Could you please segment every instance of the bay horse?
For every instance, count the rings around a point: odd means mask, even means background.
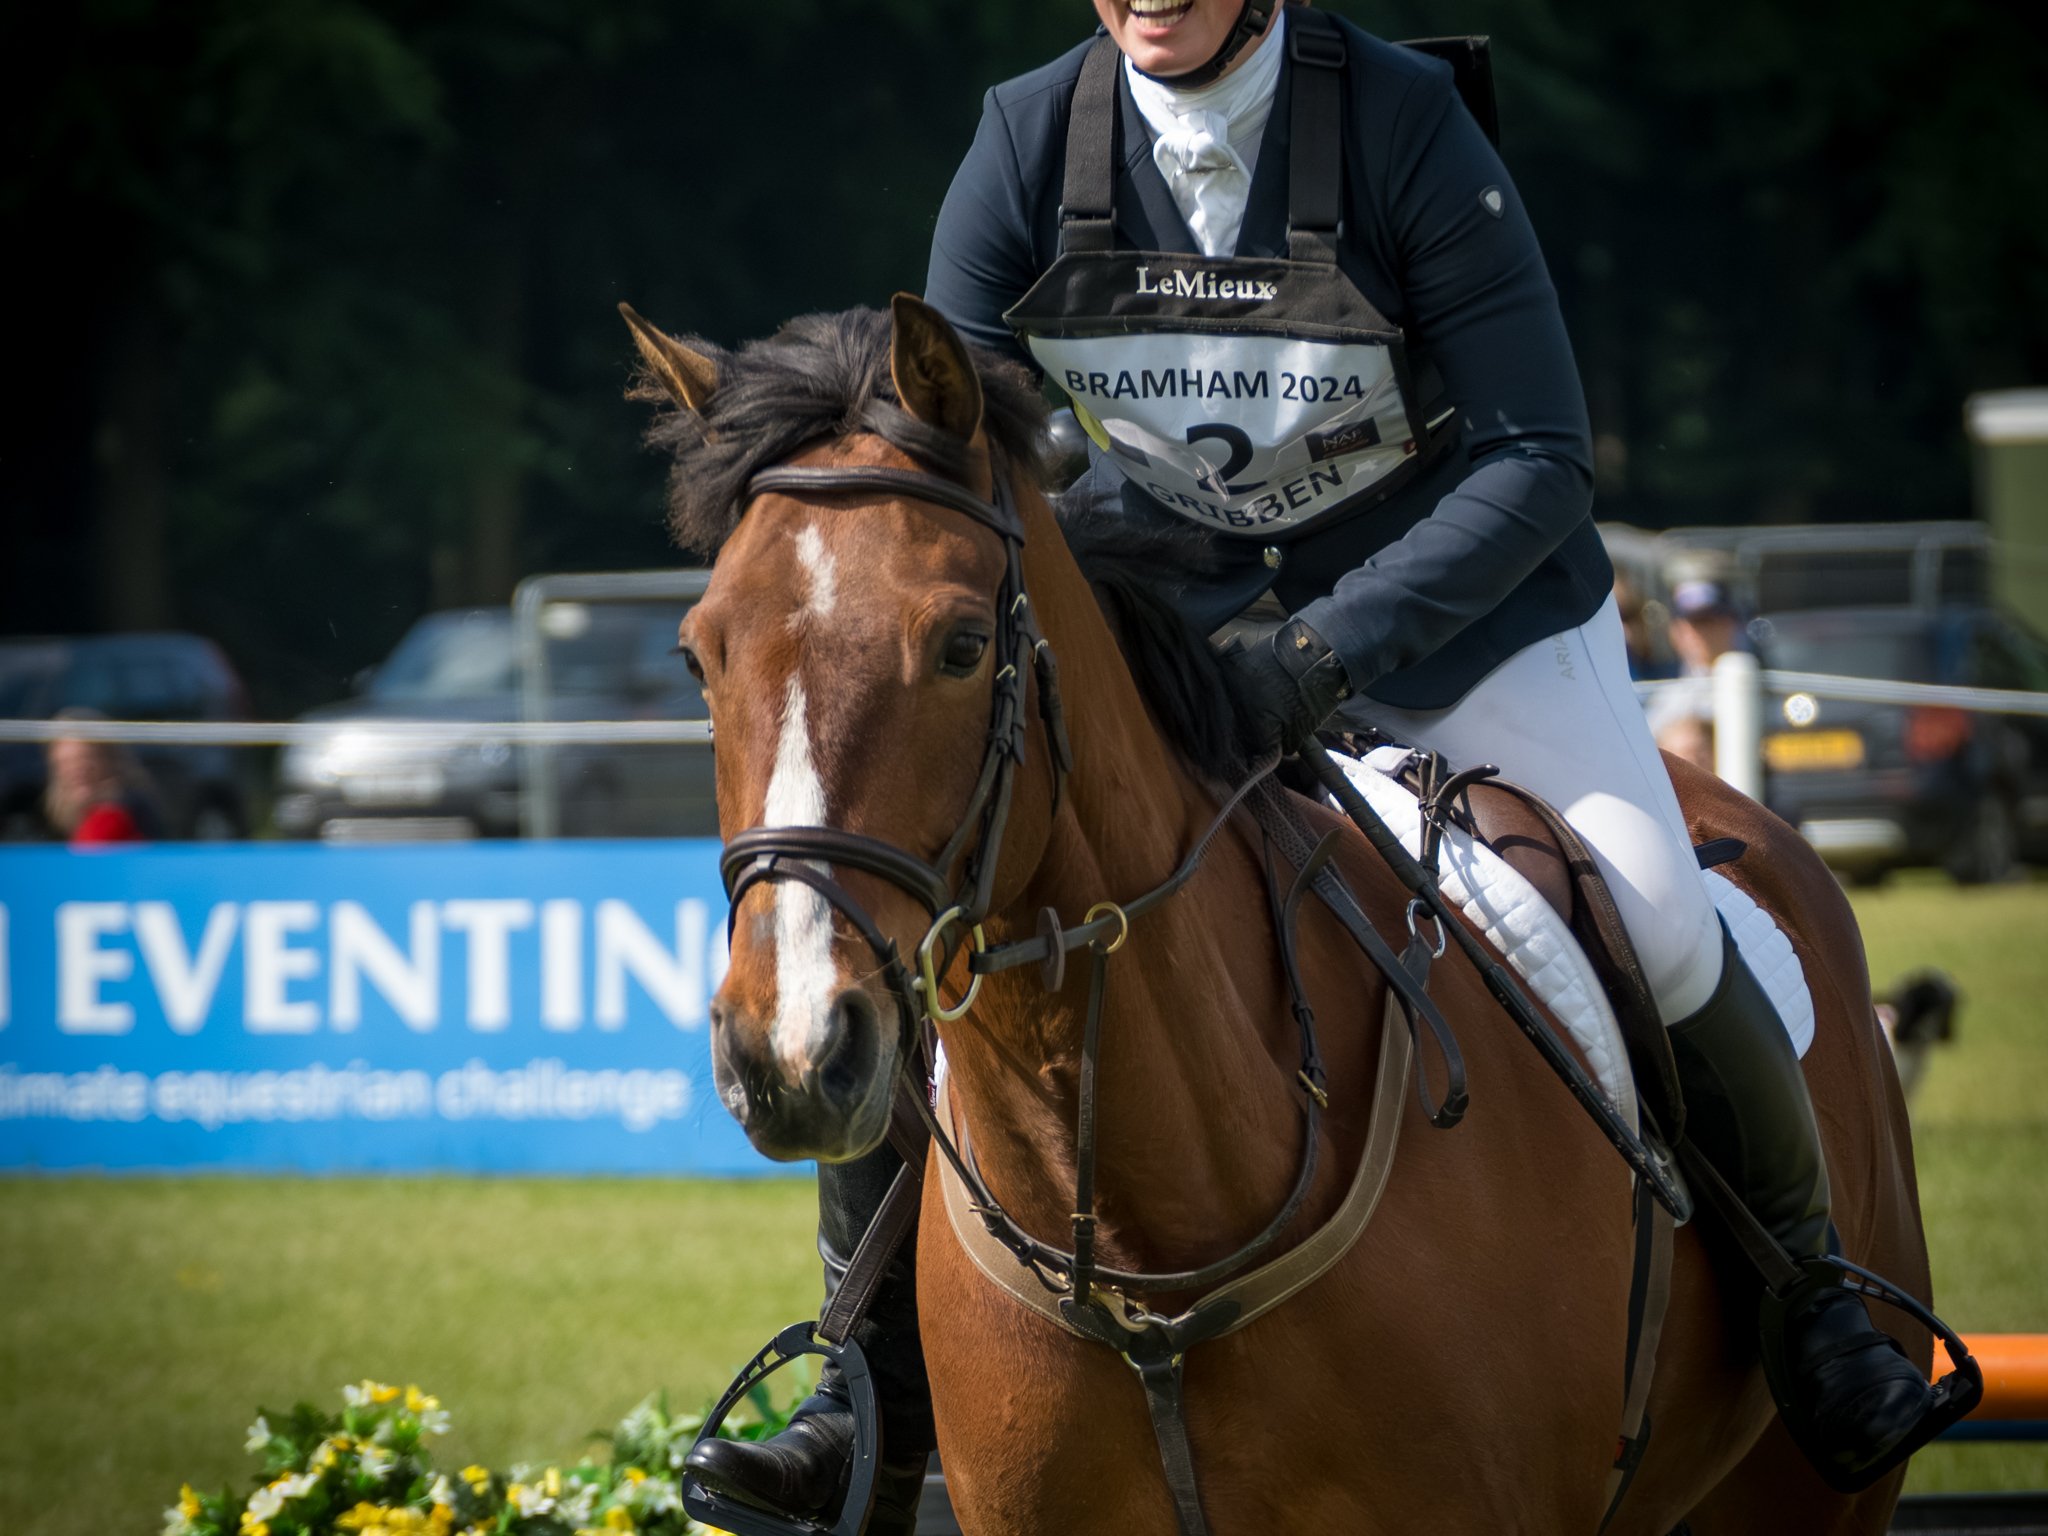
[[[635,395],[674,402],[649,437],[675,454],[670,517],[680,542],[717,555],[711,582],[681,635],[711,705],[721,828],[830,827],[938,861],[975,793],[1003,663],[995,645],[1005,540],[910,478],[860,491],[748,486],[771,466],[936,472],[984,502],[1003,487],[1021,523],[1023,588],[1059,664],[1073,764],[1060,784],[1046,725],[1027,710],[1022,764],[989,878],[988,944],[1028,938],[1046,908],[1073,926],[1093,904],[1152,889],[1211,825],[1236,773],[1230,701],[1207,645],[1144,600],[1103,539],[1085,571],[1034,474],[1044,409],[1020,368],[966,348],[938,312],[903,294],[889,311],[808,317],[736,352],[671,337],[626,311],[646,365]],[[1439,1132],[1406,1094],[1392,1176],[1369,1230],[1334,1269],[1278,1309],[1186,1356],[1186,1410],[1203,1504],[1215,1532],[1593,1532],[1600,1521],[1621,1407],[1631,1243],[1629,1177],[1621,1162],[1456,956],[1438,965],[1430,989],[1464,1045],[1473,1109],[1456,1130]],[[1190,885],[1131,924],[1101,1033],[1097,1186],[1103,1260],[1130,1269],[1194,1268],[1240,1247],[1282,1207],[1301,1159],[1300,1049],[1268,907],[1259,831],[1242,815],[1225,823]],[[964,1531],[1171,1534],[1175,1518],[1140,1388],[1119,1358],[1025,1310],[976,1270],[952,1232],[930,1177],[918,1240],[919,1311],[950,1495]],[[907,1027],[874,954],[878,937],[910,953],[932,918],[898,881],[835,859],[829,873],[880,930],[865,937],[809,883],[768,880],[740,890],[711,1028],[719,1094],[759,1150],[776,1159],[858,1157],[882,1139]],[[1886,1528],[1904,1471],[1856,1495],[1831,1491],[1780,1428],[1757,1361],[1753,1278],[1698,1221],[1679,1231],[1645,1459],[1610,1529],[1619,1533],[1879,1533]],[[1777,917],[1803,962],[1818,1019],[1805,1070],[1823,1134],[1845,1252],[1925,1297],[1928,1272],[1904,1106],[1873,1012],[1858,930],[1836,882],[1792,829],[1708,775],[1671,765],[1695,840],[1738,837],[1749,851],[1723,871]],[[971,1127],[982,1173],[1013,1217],[1047,1243],[1069,1230],[1085,966],[1050,991],[1034,965],[985,977],[972,1009],[940,1025],[952,1108]],[[1360,1158],[1381,1033],[1383,985],[1329,913],[1310,902],[1300,912],[1299,970],[1322,1017],[1329,1098],[1309,1200],[1282,1240],[1297,1242],[1331,1214]],[[1376,925],[1397,932],[1407,893],[1355,832],[1336,861]],[[1300,802],[1317,835],[1342,824],[1332,809]],[[1915,1325],[1904,1341],[1925,1370],[1931,1339]],[[964,954],[947,973],[948,998],[966,989]]]

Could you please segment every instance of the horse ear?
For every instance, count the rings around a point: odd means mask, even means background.
[[[915,419],[947,431],[963,440],[972,438],[982,421],[983,399],[980,383],[964,343],[943,315],[914,294],[897,293],[892,300],[892,329],[891,376],[902,407]]]
[[[639,353],[654,376],[683,409],[700,414],[708,404],[717,385],[717,362],[687,347],[647,321],[627,303],[621,302],[617,308],[631,331]]]

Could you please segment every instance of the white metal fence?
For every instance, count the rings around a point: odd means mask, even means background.
[[[1986,713],[2048,718],[2048,693],[1914,683],[1762,668],[1754,654],[1731,651],[1718,659],[1708,682],[1715,743],[1715,770],[1720,777],[1753,797],[1761,798],[1763,785],[1762,741],[1765,697],[1772,694],[1805,694],[1812,698],[1913,707],[1942,707]],[[1695,677],[1639,683],[1636,688],[1646,701],[1672,690],[1697,691],[1703,681]]]
[[[284,747],[324,745],[355,731],[395,744],[420,747],[498,744],[519,748],[709,744],[713,731],[706,720],[472,721],[379,720],[316,722],[199,722],[0,719],[0,742],[43,744],[62,739],[158,746]],[[1637,689],[1646,702],[1670,690],[1707,693],[1714,734],[1715,772],[1752,797],[1762,798],[1765,701],[1768,696],[1809,695],[1812,699],[1943,708],[2022,717],[2048,717],[2048,693],[1924,684],[1762,668],[1754,655],[1734,651],[1718,659],[1711,677],[1643,682]]]

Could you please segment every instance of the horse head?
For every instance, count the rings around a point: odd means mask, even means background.
[[[976,851],[956,838],[982,772],[1004,627],[997,600],[1013,558],[1000,534],[959,512],[871,482],[843,491],[754,489],[753,476],[768,468],[933,470],[985,501],[1006,464],[1029,456],[1043,417],[1025,384],[1004,380],[996,433],[1010,453],[992,452],[982,380],[964,345],[936,310],[900,294],[889,316],[813,317],[734,354],[666,335],[622,305],[647,369],[637,393],[678,407],[650,435],[677,453],[671,504],[681,539],[718,553],[710,583],[679,636],[713,718],[717,795],[722,835],[810,828],[907,853],[949,883]],[[776,876],[736,884],[729,970],[710,1007],[716,1087],[758,1150],[775,1159],[845,1160],[868,1152],[885,1134],[893,1085],[915,1022],[871,938],[908,957],[934,924],[929,900],[848,858],[783,858]],[[1013,818],[1006,855],[1045,835],[1042,814]]]

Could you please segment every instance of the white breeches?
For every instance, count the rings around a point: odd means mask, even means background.
[[[1457,704],[1440,711],[1406,711],[1358,697],[1339,712],[1344,722],[1375,725],[1398,741],[1442,753],[1455,769],[1488,762],[1556,807],[1586,841],[1607,881],[1666,1025],[1685,1019],[1710,1000],[1722,969],[1722,928],[1700,873],[1677,798],[1631,685],[1618,610],[1612,596],[1586,624],[1524,648],[1488,674]]]

